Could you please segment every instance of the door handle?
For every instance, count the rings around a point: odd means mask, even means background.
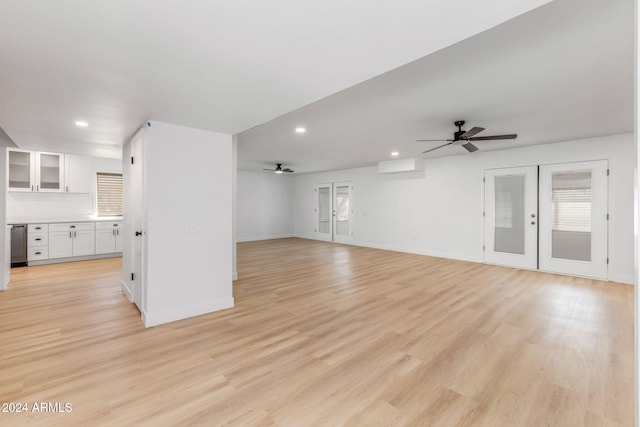
[[[537,223],[535,221],[531,221],[531,225],[535,225]]]
[[[142,235],[142,231],[136,231],[135,234],[135,236],[140,236]]]

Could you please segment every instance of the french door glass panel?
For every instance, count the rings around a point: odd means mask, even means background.
[[[551,258],[585,261],[591,261],[592,198],[591,185],[592,175],[590,171],[563,172],[551,173]]]
[[[334,210],[333,214],[334,222],[334,234],[333,241],[341,243],[348,243],[351,239],[351,229],[352,225],[351,210],[351,183],[333,183],[334,195]]]
[[[510,176],[497,176],[494,178],[495,188],[495,206],[494,229],[494,251],[500,252],[524,255],[525,251],[524,199],[525,193],[525,175],[512,175]]]
[[[607,170],[607,160],[540,166],[540,269],[546,271],[604,279],[607,278]]]
[[[531,269],[537,268],[537,166],[528,167],[485,170],[485,262],[516,267]]]
[[[316,206],[315,210],[316,220],[316,228],[315,226],[316,237],[322,240],[332,241],[333,232],[332,228],[333,224],[332,219],[332,184],[320,184],[316,186]]]

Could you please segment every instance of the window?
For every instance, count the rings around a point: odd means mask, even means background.
[[[122,174],[106,173],[99,173],[97,175],[97,213],[98,217],[111,216],[123,216],[123,185]]]

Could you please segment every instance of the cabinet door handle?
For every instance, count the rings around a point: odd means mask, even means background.
[[[41,227],[35,227],[36,230],[41,230]]]
[[[69,192],[69,188],[70,187],[66,186],[66,192]]]
[[[77,227],[75,225],[71,225],[70,228],[72,228],[72,229]]]
[[[39,238],[35,238],[35,241],[40,241],[43,239]]]
[[[76,231],[74,231],[73,234],[74,238],[77,236]]]
[[[35,255],[41,255],[41,252],[35,252]]]
[[[34,185],[31,185],[31,190],[33,193],[34,189]]]
[[[36,192],[39,192],[39,185],[36,185]]]
[[[119,235],[119,229],[116,229],[116,235]]]
[[[69,238],[72,238],[72,233],[70,230],[69,234]]]

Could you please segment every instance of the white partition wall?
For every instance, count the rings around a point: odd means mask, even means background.
[[[8,243],[10,236],[10,232],[6,225],[6,199],[7,195],[6,188],[6,175],[4,172],[0,174],[0,252],[0,290],[6,289],[9,278],[10,258],[10,246]],[[0,165],[6,165],[6,148],[0,146]]]
[[[144,207],[139,231],[134,223],[130,225],[128,239],[142,239],[142,316],[147,327],[232,307],[234,303],[232,292],[232,186],[234,168],[231,135],[222,134],[153,121],[149,123],[143,148],[134,161],[143,163],[143,193]],[[124,266],[136,261],[131,253],[125,254]]]

